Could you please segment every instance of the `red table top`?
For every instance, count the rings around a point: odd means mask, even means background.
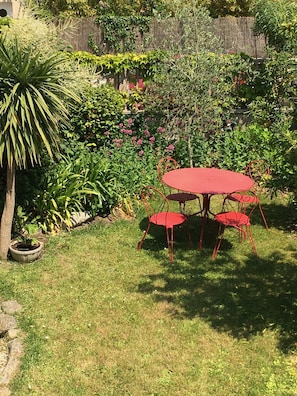
[[[167,185],[178,190],[199,194],[229,194],[235,192],[248,190],[253,186],[254,181],[246,175],[228,170],[213,168],[180,168],[166,173],[161,180]]]

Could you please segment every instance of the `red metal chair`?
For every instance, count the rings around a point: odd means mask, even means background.
[[[254,205],[253,209],[249,214],[250,217],[255,208],[258,207],[260,211],[263,221],[267,230],[268,230],[268,225],[260,201],[263,194],[266,188],[267,182],[270,178],[270,170],[268,164],[263,160],[254,160],[247,165],[245,169],[244,174],[252,178],[255,183],[252,189],[244,193],[234,193],[227,196],[228,199],[239,203],[239,205],[247,207],[247,205]]]
[[[142,246],[143,242],[147,235],[149,231],[151,224],[164,227],[166,231],[166,236],[168,248],[169,261],[174,262],[174,227],[186,223],[187,227],[190,246],[192,246],[192,243],[188,225],[187,222],[188,218],[184,214],[176,212],[169,211],[169,203],[167,198],[160,190],[153,186],[148,186],[143,189],[141,193],[141,198],[148,217],[148,224],[143,236],[141,240],[138,245],[138,250],[140,250]]]
[[[215,245],[212,255],[213,261],[216,257],[220,248],[222,240],[226,227],[232,227],[238,230],[240,242],[248,238],[250,241],[254,254],[257,255],[256,245],[252,234],[251,227],[250,215],[254,208],[251,209],[249,214],[246,213],[246,209],[245,205],[240,205],[242,211],[229,210],[226,210],[226,203],[229,197],[226,197],[223,202],[223,212],[219,213],[214,216],[214,220],[219,223],[219,227]]]
[[[201,211],[201,205],[200,198],[196,194],[185,192],[180,191],[174,192],[167,186],[169,190],[169,193],[166,193],[164,183],[162,182],[162,178],[164,174],[172,170],[180,168],[180,166],[176,160],[171,157],[167,156],[162,158],[159,162],[157,166],[157,172],[158,178],[163,187],[166,198],[171,201],[175,201],[179,203],[180,212],[185,213],[186,202],[192,201],[197,199],[199,203],[200,209]]]

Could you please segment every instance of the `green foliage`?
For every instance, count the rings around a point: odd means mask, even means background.
[[[125,140],[120,143],[120,147],[118,141],[115,142],[115,147],[110,149],[105,153],[110,163],[111,172],[117,183],[116,185],[118,197],[116,204],[126,213],[133,216],[135,213],[133,203],[138,201],[140,192],[143,186],[157,183],[158,182],[156,170],[158,159],[160,158],[158,154],[152,146],[140,145],[143,147],[138,147],[130,140]]]
[[[266,36],[269,45],[278,51],[287,50],[296,52],[297,42],[296,38],[297,28],[297,3],[291,0],[258,0],[255,5],[254,11],[255,19],[255,23],[254,27],[257,34],[262,33]]]
[[[243,171],[247,163],[255,159],[263,159],[269,164],[273,177],[271,181],[271,188],[283,190],[295,190],[295,184],[296,164],[293,164],[290,154],[290,145],[293,137],[296,137],[296,132],[290,130],[289,125],[282,121],[277,123],[271,128],[267,128],[253,123],[246,126],[240,126],[228,131],[223,131],[216,136],[212,146],[213,154],[213,158],[217,166],[228,169],[233,169],[237,171]]]
[[[230,16],[239,17],[249,16],[252,14],[252,10],[253,0],[218,0],[214,1],[207,1],[208,6],[207,7],[209,11],[211,16],[215,18],[220,17]]]
[[[165,1],[163,0],[136,0],[128,2],[124,0],[107,0],[105,1],[99,1],[96,7],[97,13],[99,15],[129,16],[141,15],[142,16],[151,16],[156,13],[164,12],[166,8]]]
[[[72,223],[72,216],[74,212],[87,211],[93,215],[98,213],[104,209],[108,211],[108,206],[113,201],[116,189],[112,178],[109,171],[109,163],[95,153],[92,153],[83,145],[76,143],[71,154],[61,157],[58,163],[54,163],[44,172],[42,187],[39,195],[36,196],[31,205],[31,212],[37,216],[43,230],[51,232],[57,231],[63,228],[71,227]]]
[[[42,9],[48,12],[49,10],[53,16],[68,17],[74,17],[72,16],[80,17],[84,17],[94,15],[95,11],[93,6],[91,5],[89,0],[42,0],[38,2],[38,6]]]
[[[230,83],[232,78],[232,88],[230,93],[237,108],[247,108],[249,104],[259,96],[264,95],[267,89],[263,80],[263,76],[262,65],[257,65],[253,58],[243,53],[232,55],[225,55],[229,76],[228,74],[227,79]]]
[[[88,52],[78,51],[69,53],[70,57],[76,60],[83,65],[94,67],[101,76],[109,78],[116,76],[129,76],[129,74],[137,74],[144,78],[149,78],[153,76],[157,70],[160,62],[165,56],[165,51],[151,51],[141,54],[134,53],[116,54],[117,55],[109,54],[98,56]]]
[[[136,37],[138,32],[141,34],[145,33],[149,31],[150,22],[150,18],[144,16],[134,15],[127,16],[109,15],[100,15],[95,19],[95,23],[101,27],[102,37],[102,41],[104,44],[105,52],[113,52],[117,53],[121,51],[126,52],[133,51],[135,48]]]
[[[79,140],[95,147],[100,147],[104,144],[107,137],[105,132],[113,133],[115,129],[117,129],[120,122],[125,105],[126,99],[121,93],[111,86],[106,84],[98,87],[87,87],[85,91],[81,94],[81,102],[71,110],[71,127],[67,132],[67,137],[78,137]]]
[[[65,74],[61,67],[66,62],[66,58],[56,53],[51,55],[48,59],[44,59],[40,53],[29,47],[21,48],[16,37],[13,41],[6,40],[4,36],[0,36],[0,55],[2,60],[0,66],[0,92],[1,96],[0,109],[0,126],[1,130],[0,141],[0,164],[7,162],[10,166],[14,163],[20,167],[26,168],[28,161],[32,164],[40,161],[40,154],[44,146],[50,155],[58,149],[58,125],[67,122],[68,111],[64,99],[78,99],[75,94],[60,83]]]
[[[11,22],[11,18],[9,17],[1,17],[0,20],[0,30],[2,26],[10,26]]]
[[[15,232],[17,233],[18,237],[18,241],[26,244],[27,245],[33,245],[37,244],[38,240],[36,239],[35,235],[39,227],[38,224],[33,222],[33,221],[37,219],[33,219],[31,223],[29,216],[25,213],[25,212],[21,206],[18,206],[15,215],[14,224]]]
[[[186,7],[193,9],[201,6],[207,8],[212,18],[230,16],[240,17],[245,16],[250,16],[252,13],[253,0],[215,0],[217,1],[209,0],[189,0],[177,1],[167,0],[167,12],[171,13],[171,15],[175,15],[178,11],[181,6]]]
[[[152,96],[152,111],[158,112],[168,132],[168,136],[174,137],[179,143],[179,147],[187,147],[188,153],[186,157],[188,164],[201,163],[201,159],[208,157],[207,152],[201,155],[202,148],[211,136],[222,129],[225,122],[229,118],[236,99],[232,97],[233,89],[233,78],[234,68],[232,58],[220,56],[206,52],[200,52],[190,56],[181,56],[174,59],[164,71],[164,75],[158,74],[154,87],[149,91]],[[202,156],[199,161],[194,161],[196,151]]]
[[[295,111],[295,100],[297,92],[296,86],[297,76],[297,66],[296,61],[289,52],[280,52],[269,50],[268,55],[261,67],[259,74],[258,81],[261,81],[262,88],[258,92],[259,95],[254,100],[250,102],[249,107],[250,113],[255,122],[259,123],[265,126],[270,126],[280,118],[278,117],[287,118],[291,123],[293,128],[296,128]]]

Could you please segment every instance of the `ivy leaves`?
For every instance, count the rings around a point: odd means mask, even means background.
[[[106,52],[127,52],[135,50],[135,44],[137,37],[137,32],[143,34],[149,31],[150,23],[150,19],[149,17],[134,15],[127,16],[107,15],[101,15],[96,18],[95,23],[101,27],[102,31],[102,40],[105,44]]]

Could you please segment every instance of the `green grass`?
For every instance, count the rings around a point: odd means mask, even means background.
[[[32,264],[20,265],[12,262],[1,265],[1,300],[16,299],[24,308],[17,318],[26,334],[26,350],[21,370],[12,387],[12,396],[36,395],[40,396],[67,395],[91,396],[127,395],[182,396],[297,395],[297,358],[295,354],[297,335],[297,240],[288,228],[288,221],[296,214],[287,207],[285,198],[266,202],[264,209],[271,229],[267,232],[258,213],[253,216],[253,229],[259,256],[254,256],[247,240],[240,245],[235,230],[227,230],[221,249],[215,262],[210,259],[217,229],[208,221],[203,251],[197,250],[201,219],[191,217],[190,224],[194,247],[190,250],[184,229],[176,229],[175,262],[168,263],[163,230],[154,229],[145,242],[141,251],[135,250],[145,225],[143,212],[139,211],[136,219],[117,221],[108,226],[99,223],[50,238],[42,259]]]

